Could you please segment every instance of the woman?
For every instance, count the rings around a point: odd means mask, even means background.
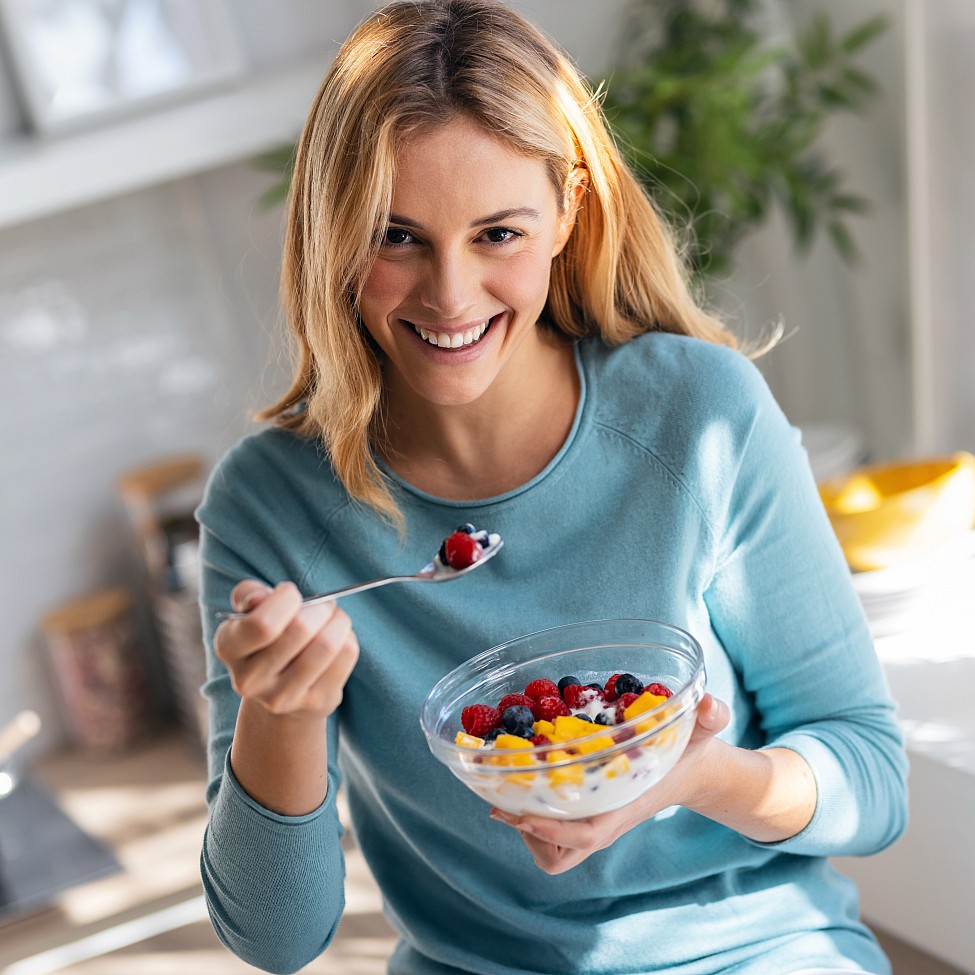
[[[211,716],[210,818],[201,861],[215,930],[246,961],[272,971],[295,971],[326,948],[343,910],[343,866],[335,791],[343,781],[356,836],[402,939],[389,965],[392,973],[791,973],[806,968],[887,973],[890,966],[858,916],[856,890],[824,858],[877,851],[897,838],[905,822],[905,759],[892,708],[840,551],[825,518],[798,438],[728,331],[691,298],[672,239],[608,137],[597,102],[563,55],[519,16],[493,0],[419,0],[386,7],[350,36],[328,73],[299,140],[281,288],[300,356],[293,388],[264,417],[276,422],[240,443],[216,468],[200,511]],[[688,751],[663,783],[620,811],[570,823],[493,812],[431,758],[418,727],[419,705],[434,683],[463,659],[514,636],[564,622],[617,617],[658,618],[694,632],[705,648],[709,685]],[[301,607],[301,596],[424,564],[453,526],[468,521],[503,535],[506,549],[473,578],[445,587],[391,587],[322,606]],[[216,625],[229,604],[248,615]]]

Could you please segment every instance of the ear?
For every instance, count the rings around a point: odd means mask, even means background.
[[[563,203],[564,211],[560,220],[558,232],[552,254],[553,259],[562,251],[568,240],[575,225],[577,215],[588,189],[588,175],[579,170],[574,170],[570,177],[564,194]]]

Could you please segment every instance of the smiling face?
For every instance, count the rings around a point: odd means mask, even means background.
[[[389,225],[384,231],[380,250],[361,291],[359,314],[367,330],[385,354],[384,372],[390,404],[394,410],[418,399],[434,406],[460,406],[477,402],[490,391],[490,396],[514,395],[537,374],[536,366],[552,347],[536,326],[547,299],[551,263],[568,239],[579,191],[563,207],[543,161],[518,154],[470,120],[455,120],[420,134],[405,143],[397,158]]]

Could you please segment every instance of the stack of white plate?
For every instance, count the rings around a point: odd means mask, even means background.
[[[962,532],[937,549],[885,569],[853,573],[853,583],[865,610],[873,635],[879,637],[913,633],[920,634],[948,628],[961,629],[960,623],[965,622],[964,631],[973,632],[972,608],[975,601],[975,531]]]

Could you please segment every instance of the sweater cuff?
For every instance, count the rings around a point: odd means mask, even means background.
[[[795,732],[762,747],[767,748],[787,748],[799,754],[809,766],[817,786],[816,806],[809,822],[799,833],[780,841],[762,842],[745,837],[753,845],[791,854],[823,857],[843,854],[851,844],[855,845],[860,827],[857,805],[848,788],[846,778],[832,749],[815,737]]]
[[[224,788],[220,790],[224,795],[224,802],[229,800],[240,809],[241,804],[246,807],[245,818],[255,817],[284,826],[299,826],[311,823],[326,813],[335,810],[338,786],[329,771],[327,778],[327,794],[322,803],[314,811],[297,816],[289,816],[275,812],[263,806],[247,793],[237,779],[232,769],[229,749],[224,761]],[[345,832],[340,823],[339,832],[341,836]]]

